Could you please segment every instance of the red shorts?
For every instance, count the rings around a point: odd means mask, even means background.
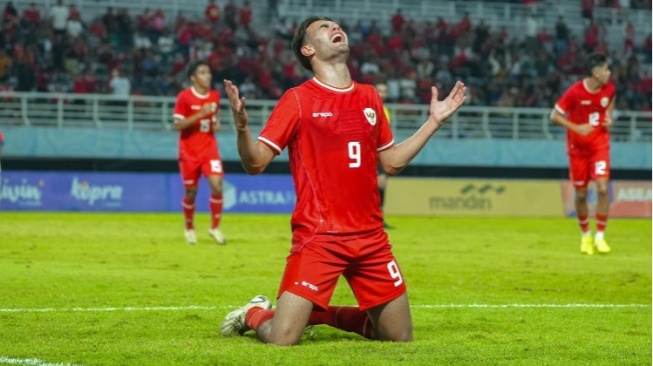
[[[341,274],[346,278],[361,309],[365,310],[389,302],[406,292],[406,286],[401,272],[392,251],[387,235],[382,229],[361,238],[349,239],[334,237],[332,241],[322,242],[311,241],[305,245],[298,251],[289,255],[279,291],[278,297],[287,291],[311,301],[320,310],[326,310]]]
[[[570,169],[569,168],[570,180],[575,188],[586,188],[590,180],[594,180],[602,178],[609,179],[610,175],[610,158],[608,149],[603,149],[590,153],[592,154],[574,155],[569,155]]]
[[[224,174],[222,162],[218,153],[213,154],[202,157],[192,158],[187,157],[179,160],[179,166],[184,186],[187,187],[193,187],[197,186],[201,173],[205,176],[214,175],[218,175],[223,176]]]

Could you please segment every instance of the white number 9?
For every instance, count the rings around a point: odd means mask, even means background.
[[[348,150],[349,158],[353,160],[353,161],[349,163],[349,167],[352,168],[357,168],[361,166],[361,153],[360,142],[356,142],[354,141],[348,143]]]
[[[393,260],[387,264],[387,268],[390,275],[393,279],[398,279],[394,283],[395,288],[403,283],[403,279],[400,271],[395,261]]]

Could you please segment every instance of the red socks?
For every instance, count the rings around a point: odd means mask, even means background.
[[[581,229],[582,233],[588,233],[590,229],[589,228],[589,221],[588,216],[587,214],[583,215],[577,214],[578,222]]]
[[[309,318],[309,324],[314,325],[325,324],[338,329],[359,334],[368,339],[374,339],[372,323],[366,311],[361,311],[358,307],[346,306],[330,306],[326,312],[313,311]],[[254,307],[248,310],[245,319],[246,325],[251,329],[256,331],[265,323],[274,317],[274,311],[265,309],[258,307]]]
[[[324,324],[349,332],[356,333],[370,339],[373,339],[373,329],[371,321],[368,316],[367,312],[361,311],[358,307],[346,306],[329,306],[326,312],[313,311],[309,318],[309,324],[312,325]]]
[[[260,326],[269,320],[273,318],[274,314],[274,310],[266,310],[260,307],[255,306],[248,310],[245,319],[246,324],[251,330],[257,331]]]
[[[182,200],[182,207],[185,220],[185,229],[190,230],[194,229],[193,219],[195,210],[195,206],[194,202],[189,200],[185,197]]]
[[[211,229],[219,228],[222,213],[223,209],[223,198],[222,194],[217,195],[213,194],[210,198],[209,203],[211,214]]]
[[[607,215],[602,215],[597,213],[595,216],[596,220],[596,231],[599,232],[604,232],[607,225],[607,221],[608,217]]]

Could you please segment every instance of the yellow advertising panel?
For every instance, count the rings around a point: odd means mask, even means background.
[[[564,211],[560,193],[560,180],[507,180],[485,179],[448,179],[426,178],[402,178],[396,177],[388,180],[386,191],[385,214],[424,215],[477,216],[531,216],[540,217],[549,216],[560,217],[564,215]]]

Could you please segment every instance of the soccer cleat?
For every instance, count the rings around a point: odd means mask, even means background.
[[[270,299],[263,295],[257,295],[246,305],[231,312],[226,316],[222,322],[220,330],[221,334],[226,337],[229,337],[237,335],[243,335],[250,328],[246,325],[245,320],[246,315],[249,310],[254,307],[260,307],[265,310],[269,310],[273,307]]]
[[[213,238],[217,244],[223,245],[226,244],[226,240],[224,236],[217,227],[214,229],[209,229],[209,236]]]
[[[593,244],[592,237],[590,236],[582,236],[581,239],[581,247],[580,249],[581,253],[586,253],[584,254],[592,255],[593,253]]]
[[[600,238],[602,239],[596,239],[594,242],[594,246],[598,252],[603,254],[608,253],[609,253],[611,249],[610,248],[605,240],[606,239]]]
[[[194,229],[186,229],[184,233],[186,242],[191,245],[193,245],[197,244],[197,238]]]
[[[315,339],[317,333],[316,329],[314,325],[308,325],[304,330],[302,338],[304,338],[304,337],[309,340],[311,340]]]

